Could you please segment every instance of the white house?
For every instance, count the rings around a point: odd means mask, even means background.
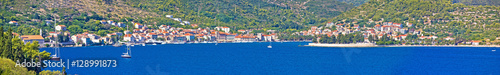
[[[125,27],[126,25],[122,22],[118,22],[116,26],[121,27]]]
[[[81,39],[81,44],[85,44],[86,45],[94,43],[90,40],[91,39],[87,37],[83,37],[79,39]]]
[[[472,43],[472,45],[480,45],[478,44],[482,41],[471,41]]]
[[[10,21],[9,24],[13,24],[18,25],[18,22],[16,21]]]
[[[414,25],[411,23],[407,23],[408,28],[409,27],[412,27]]]
[[[126,34],[123,39],[123,41],[128,41],[133,42],[135,39],[134,35],[133,37],[132,34]]]
[[[144,26],[138,23],[135,23],[134,26],[135,28],[140,29]]]
[[[66,26],[64,25],[59,25],[54,28],[58,31],[62,31],[66,30]]]
[[[167,18],[173,18],[173,15],[166,15]]]
[[[332,27],[334,24],[335,23],[329,22],[326,24],[326,27]]]
[[[183,21],[184,24],[189,25],[190,25],[190,22],[188,21]]]
[[[229,27],[217,27],[213,28],[216,30],[220,30],[226,32],[224,33],[229,33],[230,29]]]
[[[183,21],[179,18],[171,18],[176,21],[182,22]]]
[[[109,23],[107,24],[110,24],[115,23],[113,22],[115,21],[111,20],[106,21]]]
[[[102,23],[100,24],[106,24],[108,23],[104,20],[99,21]]]

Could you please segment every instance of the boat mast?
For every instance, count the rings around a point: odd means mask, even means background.
[[[217,13],[215,17],[215,21],[214,19],[216,25],[217,25],[219,31],[221,29],[220,26],[217,21],[217,17],[219,13],[218,11],[219,7],[217,6],[219,6],[217,1],[215,1],[216,3],[216,7],[217,7],[216,11]],[[218,31],[216,31],[216,35],[219,39],[221,37],[218,35],[220,35]],[[219,41],[217,38],[216,45]]]
[[[58,57],[59,53],[58,40],[58,37],[56,36],[52,38],[56,39],[54,40],[54,45],[55,53],[54,57]],[[56,25],[57,27],[57,21],[55,15],[54,18],[54,31],[57,35]],[[56,37],[57,37],[57,38],[56,38]]]

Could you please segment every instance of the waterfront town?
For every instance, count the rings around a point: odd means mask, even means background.
[[[347,23],[336,23],[328,22],[326,25],[318,27],[319,26],[312,26],[310,30],[298,32],[294,33],[296,34],[303,35],[307,35],[318,36],[315,42],[309,44],[325,46],[337,45],[344,47],[348,47],[348,45],[363,45],[360,47],[372,47],[376,45],[431,45],[435,46],[440,45],[444,45],[448,46],[455,45],[484,45],[479,43],[483,42],[477,40],[461,41],[455,41],[455,38],[449,36],[453,34],[450,34],[445,37],[439,37],[435,35],[430,34],[424,35],[423,30],[417,30],[414,28],[409,28],[414,25],[411,23],[405,23],[407,24],[388,22],[384,22],[378,21],[380,22],[375,23],[376,25],[372,27],[360,26],[355,24]],[[362,36],[363,42],[351,43],[328,42],[322,41],[324,42],[318,41],[323,38],[330,37],[335,37],[335,39],[339,39],[339,35],[355,34],[356,33],[360,33]],[[397,41],[397,43],[388,44],[384,42],[380,43],[376,43],[382,38],[386,38],[393,41]],[[317,35],[326,35],[326,37],[322,37]],[[407,37],[413,37],[413,39],[407,39]],[[337,30],[332,30],[333,27]],[[354,47],[359,47],[357,46],[351,46]],[[498,39],[500,38],[495,38]]]
[[[192,24],[188,21],[183,21],[179,18],[173,18],[172,15],[166,15],[166,17],[179,22],[182,25],[190,26],[195,29],[186,29],[178,27],[173,27],[169,25],[160,25],[153,28],[152,25],[144,25],[139,23],[131,22],[132,25],[124,25],[127,23],[119,22],[115,22],[112,20],[103,20],[99,21],[101,24],[114,26],[129,29],[129,26],[133,26],[131,30],[126,30],[122,32],[116,32],[110,33],[105,36],[100,36],[94,33],[85,32],[80,34],[71,34],[65,25],[56,25],[55,28],[56,31],[48,33],[48,36],[44,37],[41,35],[20,35],[13,33],[21,38],[25,43],[29,42],[38,41],[41,47],[53,47],[57,44],[64,47],[81,46],[108,45],[131,44],[173,44],[196,43],[231,43],[264,42],[287,41],[286,39],[280,40],[278,34],[275,30],[266,30],[266,32],[256,33],[250,33],[256,29],[241,30],[237,30],[237,33],[232,33],[233,30],[229,27],[219,26],[212,28],[207,27],[203,28],[200,27],[196,24]],[[476,40],[458,41],[453,41],[456,39],[450,36],[444,37],[440,37],[430,34],[424,35],[423,30],[418,30],[412,27],[413,23],[398,23],[377,21],[373,27],[366,27],[366,25],[361,26],[354,23],[338,23],[329,22],[325,25],[317,26],[311,26],[310,30],[296,32],[291,35],[308,36],[315,36],[318,43],[343,44],[349,44],[364,43],[358,45],[364,45],[368,44],[375,45],[423,45],[421,44],[430,45],[480,45],[481,41]],[[339,43],[331,42],[320,42],[323,34],[329,37],[335,36],[337,40],[339,35],[357,34],[355,33],[361,34],[363,41],[353,42],[343,42]],[[379,38],[387,38],[394,41],[398,42],[389,44],[384,42],[380,43]],[[437,44],[444,41],[435,41],[438,39],[453,42],[451,43]],[[8,22],[11,24],[16,24],[16,22]],[[407,39],[407,37],[411,37],[414,39]]]
[[[65,25],[59,25],[55,26],[55,32],[49,32],[47,37],[43,37],[40,35],[20,35],[13,33],[21,38],[25,43],[29,42],[38,41],[41,47],[54,47],[54,43],[60,46],[82,46],[105,45],[130,44],[173,44],[196,43],[227,43],[231,42],[235,43],[258,42],[264,42],[287,41],[285,40],[280,40],[275,30],[268,30],[264,33],[251,33],[254,29],[244,30],[237,30],[237,33],[231,33],[231,28],[220,26],[212,28],[207,27],[201,28],[196,24],[190,24],[189,21],[183,21],[179,18],[174,18],[170,15],[165,16],[181,23],[181,25],[188,25],[196,29],[186,29],[178,27],[173,27],[169,25],[160,25],[156,28],[147,28],[153,25],[145,25],[132,22],[133,30],[126,30],[122,32],[116,32],[110,33],[105,36],[100,36],[96,34],[85,32],[81,34],[72,34],[68,32]],[[318,41],[319,40],[326,37],[321,37],[321,35],[325,35],[329,37],[343,35],[359,33],[363,35],[363,41],[356,43],[372,44],[376,44],[378,39],[372,39],[369,37],[376,38],[381,38],[386,37],[394,41],[398,41],[400,42],[394,45],[415,45],[414,43],[422,44],[428,42],[432,44],[440,43],[436,41],[423,41],[426,40],[433,40],[440,39],[448,41],[452,41],[456,38],[448,37],[439,37],[435,35],[424,35],[421,30],[412,29],[413,23],[403,23],[384,22],[378,21],[374,27],[369,27],[348,23],[337,23],[329,22],[325,25],[319,26],[312,26],[309,30],[296,32],[291,35],[310,36],[316,36]],[[115,22],[112,20],[101,20],[100,23],[106,25],[116,26],[117,27],[128,28],[128,25],[122,22]],[[471,41],[463,41],[446,44],[449,45],[459,43],[465,45],[480,45],[481,41],[469,40]],[[406,38],[413,35],[418,40],[407,40]],[[322,44],[326,42],[318,42]],[[15,25],[15,22],[11,23]],[[378,45],[384,45],[383,43]]]
[[[94,33],[84,32],[80,34],[74,34],[70,33],[65,25],[57,25],[54,27],[55,31],[44,33],[41,29],[39,35],[20,35],[13,33],[21,38],[25,43],[29,42],[38,41],[41,48],[42,47],[54,47],[56,43],[61,46],[90,46],[99,45],[130,44],[172,44],[195,43],[222,43],[237,42],[235,43],[244,42],[264,42],[287,41],[291,39],[284,38],[280,39],[280,34],[275,30],[262,30],[265,31],[256,33],[252,31],[263,29],[242,29],[236,30],[229,27],[222,26],[212,27],[198,27],[198,24],[192,24],[188,21],[185,21],[180,18],[174,18],[173,15],[164,15],[168,18],[179,23],[184,26],[189,26],[194,29],[186,29],[179,27],[174,27],[170,25],[147,25],[134,22],[128,23],[120,22],[116,22],[112,20],[103,20],[97,21],[101,24],[129,29],[122,32],[114,32],[101,36]],[[358,33],[362,35],[362,42],[346,42],[349,43],[365,43],[383,45],[485,45],[486,42],[478,40],[454,40],[457,38],[451,33],[445,33],[448,35],[439,35],[438,37],[436,32],[425,32],[420,28],[415,28],[414,24],[407,22],[400,23],[392,22],[376,21],[370,20],[367,24],[376,24],[371,26],[361,25],[357,22],[328,22],[324,25],[316,26],[311,26],[309,30],[295,32],[290,35],[307,36],[313,36],[317,38],[315,43],[346,44],[345,42],[337,43],[339,42],[320,42],[323,35],[330,37],[334,36],[337,40],[339,35],[358,34]],[[384,41],[379,41],[380,38],[387,38],[396,42],[387,43]],[[18,21],[11,21],[7,24],[18,25]],[[433,22],[427,21],[422,23],[431,26]],[[406,37],[412,37],[409,39]]]
[[[189,25],[197,29],[186,29],[178,27],[173,27],[169,25],[160,25],[156,28],[147,28],[153,25],[145,25],[138,23],[132,22],[133,30],[126,30],[122,32],[116,32],[110,33],[105,36],[100,36],[94,33],[85,32],[81,34],[71,34],[65,25],[59,25],[55,26],[55,31],[48,33],[48,36],[44,37],[41,35],[17,35],[16,33],[12,33],[20,37],[25,43],[36,41],[38,41],[40,47],[54,47],[54,44],[65,47],[80,46],[108,45],[127,44],[173,44],[196,43],[227,43],[231,42],[236,43],[259,42],[268,42],[279,41],[277,34],[274,30],[268,30],[264,33],[250,33],[255,29],[243,30],[237,30],[237,33],[231,33],[231,28],[227,27],[220,26],[212,28],[207,27],[205,28],[199,28],[197,24],[190,24],[189,21],[183,21],[179,18],[173,18],[170,14],[165,16],[169,18],[179,22],[183,25]],[[110,25],[118,27],[127,28],[129,27],[122,22],[115,22],[112,20],[101,20],[100,23],[106,25]]]

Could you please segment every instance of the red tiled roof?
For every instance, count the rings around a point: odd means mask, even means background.
[[[22,40],[37,40],[44,39],[42,36],[38,35],[24,35],[20,37],[25,39]]]
[[[191,36],[193,35],[189,33],[187,33],[183,35],[187,36]]]
[[[204,34],[196,34],[198,35],[194,35],[197,36],[204,36]]]
[[[132,37],[132,34],[127,34],[125,35],[123,36],[125,37]]]
[[[64,25],[57,25],[61,27],[67,27]]]

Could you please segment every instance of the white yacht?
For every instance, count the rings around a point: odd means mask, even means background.
[[[131,51],[129,46],[127,44],[127,50],[126,51],[128,52],[124,53],[122,53],[124,54],[120,56],[123,58],[131,58]],[[133,45],[132,44],[132,46],[133,46]],[[129,52],[130,52],[130,53],[129,54]]]
[[[268,49],[272,48],[272,43],[270,41],[270,45],[266,47],[268,48],[270,48]]]

